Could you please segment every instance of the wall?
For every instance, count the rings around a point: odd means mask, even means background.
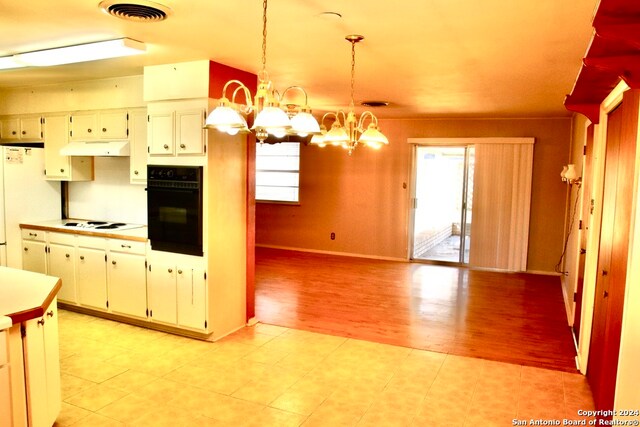
[[[17,88],[0,92],[0,114],[17,114],[63,112],[82,110],[144,107],[143,95],[143,79],[141,75],[126,77]],[[88,182],[69,182],[69,217],[128,222],[146,224],[146,196],[144,186],[129,184],[129,157],[117,158],[105,158],[95,157],[95,180]]]
[[[577,186],[570,186],[566,186],[567,202],[565,224],[565,237],[568,233],[565,255],[560,269],[568,274],[561,276],[563,292],[569,324],[572,325],[575,311],[575,303],[573,300],[573,295],[576,290],[578,277],[578,270],[581,230],[578,229],[582,209],[581,200],[576,201],[577,198],[583,199],[582,189],[578,190]],[[585,116],[579,115],[575,115],[573,120],[572,131],[572,140],[568,163],[573,163],[579,176],[583,176],[583,148],[586,143],[586,130],[588,122]],[[584,202],[588,202],[588,196]],[[583,223],[587,224],[586,219]]]
[[[300,204],[296,206],[259,203],[256,210],[256,244],[263,245],[394,259],[407,259],[408,254],[409,212],[408,214],[412,148],[407,142],[407,138],[435,137],[535,137],[532,198],[528,261],[528,269],[532,271],[553,272],[562,250],[566,199],[566,186],[559,180],[559,172],[568,161],[571,133],[571,118],[535,119],[429,119],[380,120],[381,129],[389,139],[390,145],[378,151],[359,146],[350,157],[344,150],[334,147],[303,146],[301,152]],[[336,232],[336,240],[330,240],[330,232]]]

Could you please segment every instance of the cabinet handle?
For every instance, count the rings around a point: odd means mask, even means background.
[[[123,248],[126,248],[131,249],[131,246],[129,245],[121,244],[122,249]]]
[[[165,150],[168,150],[169,148],[170,147],[166,144],[163,145],[165,146],[163,146]]]
[[[61,173],[64,173],[65,170],[62,168],[60,170]]]
[[[45,322],[44,318],[42,318],[38,320],[37,323],[39,325],[44,325],[45,323]]]
[[[48,317],[53,317],[54,313],[53,310],[50,310],[50,311],[46,313]]]
[[[22,133],[22,135],[26,135],[26,131],[23,130]]]
[[[106,128],[102,128],[102,132],[106,132],[108,130]]]
[[[186,145],[184,144],[180,144],[180,148],[183,149],[187,148],[186,147]]]
[[[91,133],[92,131],[92,129],[90,128],[86,130],[88,131],[86,132]]]
[[[603,297],[606,298],[607,298],[609,294],[607,293],[609,292],[605,290],[603,293]]]
[[[116,265],[117,264],[115,260],[113,260],[112,263],[112,265]]]
[[[134,172],[135,175],[138,175],[139,173],[136,169]]]
[[[16,131],[12,131],[12,135],[16,135],[18,133]]]
[[[182,274],[182,270],[180,268],[177,272],[178,274]]]
[[[68,258],[70,257],[70,254],[66,253],[68,254],[65,254],[65,257]]]
[[[31,233],[30,231],[29,236],[36,237],[39,235],[36,233]]]
[[[173,271],[170,267],[168,270],[169,273],[172,273]]]
[[[28,248],[26,246],[24,249],[25,252],[28,252]]]
[[[608,271],[606,270],[602,270],[602,276],[606,276],[608,275]]]
[[[80,256],[80,260],[84,260],[85,257],[84,256]]]

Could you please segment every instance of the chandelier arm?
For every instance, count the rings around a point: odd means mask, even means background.
[[[246,107],[241,109],[246,113],[248,113],[252,111],[253,106],[251,100],[251,95],[248,89],[245,85],[242,85],[237,87],[234,91],[232,95],[231,102],[235,104],[235,98],[238,92],[242,91],[245,97],[246,102],[245,103]]]
[[[364,125],[366,119],[368,116],[377,128],[378,124],[378,120],[377,118],[372,112],[368,111],[364,111],[361,115],[359,120],[358,123],[357,130],[361,133],[363,133],[365,129],[363,125]]]
[[[285,89],[282,94],[280,98],[280,100],[281,104],[286,94],[289,90],[293,90],[296,89],[301,91],[304,95],[304,106],[308,105],[308,96],[306,91],[300,86],[290,86]]]

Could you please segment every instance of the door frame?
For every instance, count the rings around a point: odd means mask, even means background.
[[[630,89],[628,85],[621,81],[600,105],[600,113],[599,124],[594,124],[593,159],[593,167],[591,195],[583,195],[593,207],[592,213],[588,219],[588,230],[583,287],[583,294],[581,310],[581,323],[579,333],[580,339],[578,345],[577,363],[581,373],[586,375],[591,337],[595,299],[596,282],[598,275],[598,261],[600,242],[600,233],[602,221],[604,190],[605,164],[608,114],[622,103],[624,92]]]

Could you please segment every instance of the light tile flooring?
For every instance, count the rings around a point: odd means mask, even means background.
[[[577,409],[593,409],[592,397],[584,377],[579,375],[361,341],[262,324],[243,329],[216,343],[198,341],[67,311],[60,310],[59,327],[63,408],[56,425],[91,426],[267,426],[512,426],[514,419],[580,419]]]

